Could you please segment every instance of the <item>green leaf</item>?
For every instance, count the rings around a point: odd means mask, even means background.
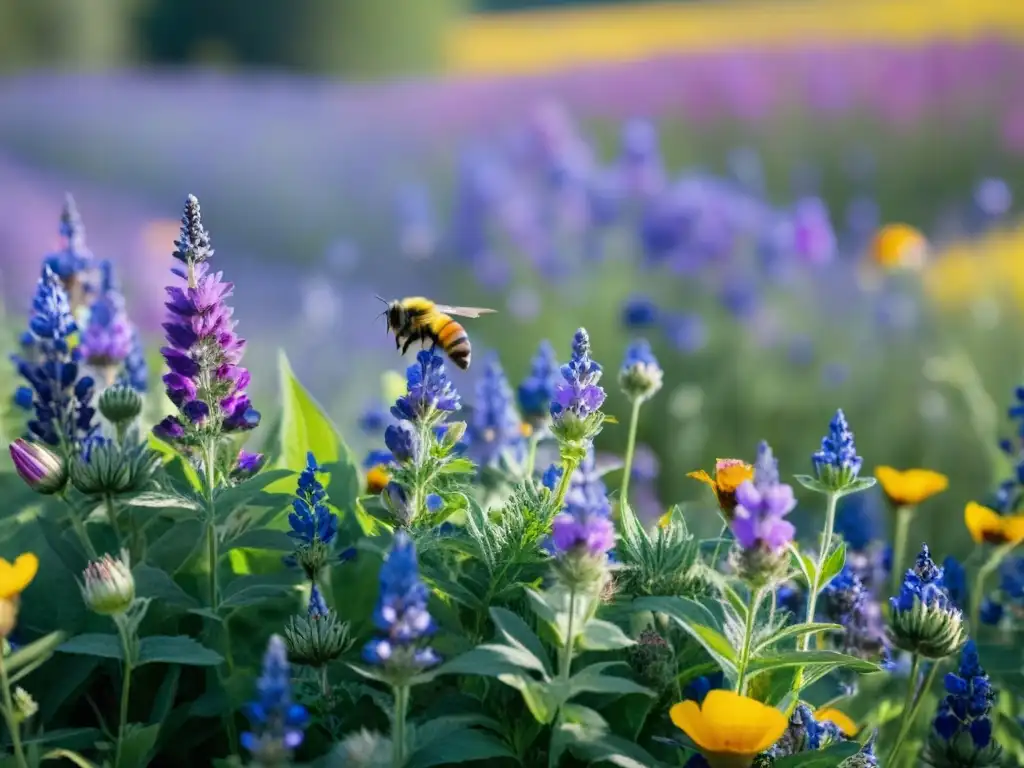
[[[5,668],[12,677],[15,673],[24,668],[30,667],[35,668],[48,659],[58,648],[64,640],[65,636],[63,632],[55,631],[15,651],[4,659]]]
[[[153,724],[160,724],[165,722],[171,714],[178,689],[178,685],[181,674],[181,666],[174,665],[162,673],[162,682],[154,697],[149,722]]]
[[[203,508],[200,500],[176,494],[157,491],[146,492],[124,499],[123,503],[128,506],[148,508],[167,509],[181,509],[199,512]]]
[[[829,650],[811,651],[794,651],[767,652],[751,660],[748,671],[751,676],[771,670],[792,667],[799,667],[825,669],[829,671],[841,668],[863,674],[868,674],[880,671],[880,667],[874,663],[849,655]]]
[[[296,473],[292,469],[285,468],[281,469],[267,469],[237,485],[223,490],[214,497],[217,520],[224,520],[237,511],[241,510],[258,500],[261,506],[273,506],[279,503],[281,510],[289,504],[289,496],[285,494],[263,493],[269,486],[294,477]]]
[[[845,488],[839,492],[839,496],[845,496],[866,490],[872,487],[877,483],[876,478],[872,477],[861,477],[863,478],[858,478]]]
[[[584,650],[615,650],[630,647],[636,642],[627,635],[614,623],[598,619],[591,619],[585,626],[579,641],[580,648]]]
[[[57,652],[123,660],[123,653],[120,639],[116,634],[85,633],[72,638],[58,647]]]
[[[673,619],[689,634],[700,643],[725,672],[733,672],[736,668],[735,650],[725,636],[715,627],[720,625],[710,610],[696,601],[680,597],[645,597],[634,600],[632,604],[632,610],[649,611],[665,614]]]
[[[558,728],[570,738],[569,748],[571,752],[588,760],[593,764],[603,764],[607,763],[624,768],[659,768],[664,764],[654,758],[638,745],[603,730],[576,724],[564,723]]]
[[[63,748],[49,751],[43,754],[42,761],[57,760],[65,760],[73,763],[80,768],[97,768],[97,766],[86,758],[76,752]],[[12,764],[16,765],[16,761]],[[12,762],[15,759],[11,758]]]
[[[47,731],[23,738],[23,745],[58,746],[66,749],[85,748],[92,747],[101,736],[101,732],[95,728],[64,728]]]
[[[178,664],[192,666],[215,666],[220,664],[223,660],[219,653],[205,647],[190,637],[184,636],[158,636],[143,637],[140,643],[138,666],[150,663],[161,663]]]
[[[476,465],[470,459],[464,458],[455,458],[446,463],[441,470],[441,474],[463,474],[474,473],[476,470]]]
[[[816,564],[812,558],[800,552],[796,544],[791,544],[789,549],[793,566],[799,570],[803,576],[808,587],[813,584],[817,571]]]
[[[436,675],[459,674],[498,677],[504,674],[518,672],[524,667],[546,674],[545,666],[541,660],[536,658],[526,649],[521,647],[494,643],[481,645],[447,662],[435,672]]]
[[[829,555],[826,559],[821,571],[819,589],[826,587],[843,569],[846,559],[846,544],[841,542]]]
[[[823,750],[811,752],[805,752],[776,759],[772,768],[836,768],[846,759],[858,753],[862,747],[859,743],[852,741],[833,745]]]
[[[504,608],[491,608],[490,614],[499,633],[507,644],[511,645],[530,655],[536,661],[530,668],[541,672],[546,675],[550,673],[548,655],[540,639],[519,616]]]
[[[121,760],[118,764],[119,768],[144,768],[150,764],[150,756],[156,743],[160,729],[160,724],[146,725],[132,723],[127,726],[121,749]]]
[[[162,605],[166,604],[187,608],[198,607],[200,602],[187,593],[163,570],[144,564],[136,565],[132,571],[136,586],[136,595],[141,598],[150,598],[157,601]]]
[[[557,700],[550,688],[545,684],[531,679],[520,674],[508,673],[499,675],[498,679],[503,683],[520,691],[524,701],[537,722],[545,724],[551,723],[562,701]]]
[[[229,612],[247,606],[254,605],[291,596],[295,593],[296,588],[294,583],[281,583],[281,578],[256,575],[238,577],[225,588],[220,606],[221,612]]]
[[[182,521],[173,525],[148,548],[146,558],[147,562],[171,574],[177,573],[192,558],[193,554],[204,544],[205,540],[203,523],[195,519]]]
[[[599,662],[585,668],[572,677],[569,682],[569,697],[571,698],[581,693],[588,692],[592,693],[625,695],[630,694],[645,694],[653,697],[653,692],[628,678],[604,674],[609,670],[616,668],[628,669],[628,665],[622,662]]]
[[[285,531],[266,529],[254,529],[242,533],[226,543],[224,547],[225,551],[245,548],[281,552],[292,552],[295,548],[295,541],[287,535]]]
[[[812,622],[786,626],[772,635],[761,640],[754,648],[755,654],[786,639],[799,637],[808,634],[829,631],[844,631],[844,626],[837,624]]]
[[[808,475],[795,475],[794,479],[803,487],[814,492],[826,495],[832,493],[831,489],[815,478]]]
[[[502,759],[517,759],[517,755],[495,736],[484,731],[468,728],[463,729],[447,734],[445,738],[436,738],[416,748],[405,764],[405,768],[429,768],[475,761]]]

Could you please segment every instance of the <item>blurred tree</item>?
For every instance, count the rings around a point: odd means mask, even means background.
[[[440,65],[444,32],[454,15],[464,8],[467,0],[426,0],[404,3],[401,12],[392,4],[378,0],[217,0],[151,0],[139,26],[145,47],[153,60],[165,63],[182,63],[198,60],[233,61],[243,65],[289,68],[302,71],[338,73],[354,77],[371,77],[408,74],[429,73]]]
[[[76,69],[105,68],[121,64],[136,53],[133,36],[134,16],[138,7],[138,0],[0,0],[0,69],[7,70],[23,67],[72,67]]]

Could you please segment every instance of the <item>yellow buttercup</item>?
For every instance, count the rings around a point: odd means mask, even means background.
[[[931,497],[946,490],[948,486],[948,478],[944,474],[925,469],[898,470],[888,466],[879,466],[875,472],[875,476],[886,495],[895,506],[916,506]]]
[[[843,734],[849,738],[856,736],[858,729],[855,722],[847,715],[839,710],[831,707],[828,707],[817,710],[814,714],[815,720],[819,722],[827,721],[833,723]]]
[[[0,600],[8,600],[21,594],[33,580],[38,570],[38,558],[33,553],[25,553],[20,555],[11,563],[0,557]]]
[[[697,480],[710,486],[714,492],[720,508],[727,518],[731,516],[736,506],[735,494],[737,489],[743,482],[754,478],[754,468],[740,459],[724,459],[720,458],[715,461],[714,479],[705,471],[701,470],[689,473],[687,477]]]
[[[986,543],[999,545],[1009,543],[1017,544],[1024,541],[1024,515],[1003,516],[994,511],[975,502],[969,502],[965,508],[965,523],[972,538],[977,544]]]

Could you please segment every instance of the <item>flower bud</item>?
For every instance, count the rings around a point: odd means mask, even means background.
[[[110,440],[101,438],[91,442],[81,456],[71,463],[71,481],[75,488],[87,496],[117,495],[139,490],[149,482],[157,466],[159,457],[145,445],[124,449]]]
[[[294,556],[294,562],[302,569],[309,580],[316,581],[322,571],[331,561],[332,553],[330,546],[324,542],[318,537],[314,537],[311,542],[303,544],[296,549]]]
[[[356,768],[387,768],[393,764],[393,752],[391,742],[377,733],[362,729],[358,732],[347,736],[338,747],[338,752],[342,758],[342,764]]]
[[[98,407],[101,414],[114,425],[119,426],[130,424],[140,415],[143,405],[143,400],[141,394],[131,387],[124,385],[114,385],[103,391],[98,400]]]
[[[88,607],[99,615],[118,615],[127,611],[133,604],[135,597],[135,583],[129,566],[128,553],[122,549],[120,559],[114,559],[108,553],[98,560],[90,562],[83,573],[84,585],[80,585],[83,597]]]
[[[618,378],[620,389],[633,402],[642,402],[650,398],[662,388],[664,374],[647,341],[641,339],[635,341],[628,347],[624,361],[620,369]]]
[[[401,421],[386,428],[384,438],[385,444],[397,462],[401,464],[418,462],[422,448],[420,439],[414,427],[408,421]]]
[[[788,550],[773,551],[769,548],[764,546],[758,546],[748,549],[738,546],[734,546],[730,553],[730,562],[737,575],[747,584],[755,589],[783,581],[789,572],[790,555]]]
[[[27,691],[20,687],[16,687],[12,694],[15,720],[19,723],[23,723],[29,719],[37,713],[39,708],[37,703]]]
[[[48,495],[61,492],[67,484],[68,476],[66,465],[62,458],[42,445],[19,438],[10,445],[10,452],[17,474],[34,490],[42,494]]]
[[[388,483],[381,495],[382,500],[391,513],[392,517],[399,526],[406,526],[411,522],[414,512],[409,503],[408,498],[404,489],[400,484],[392,481]]]
[[[676,671],[673,652],[667,641],[653,629],[648,628],[641,632],[635,645],[627,649],[628,662],[642,684],[664,694],[675,685]]]
[[[894,610],[890,618],[889,633],[893,645],[899,649],[908,651],[927,659],[937,660],[945,658],[958,652],[966,642],[968,638],[962,614],[959,610],[947,608],[937,603],[927,604],[915,598],[913,606],[908,610]]]
[[[467,429],[467,424],[463,421],[455,421],[446,425],[441,440],[442,445],[446,448],[451,449],[455,447],[463,438]]]
[[[348,624],[340,621],[333,611],[328,610],[324,613],[312,613],[307,617],[293,617],[285,629],[284,635],[289,657],[295,663],[316,668],[322,667],[341,656],[350,646],[351,642]]]
[[[924,754],[925,764],[938,768],[997,768],[1004,765],[1002,748],[994,738],[983,748],[978,748],[969,731],[965,730],[949,740],[944,739],[932,729]],[[840,768],[849,768],[845,762]]]

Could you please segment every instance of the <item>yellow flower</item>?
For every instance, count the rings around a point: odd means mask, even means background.
[[[875,475],[885,494],[897,506],[915,506],[948,488],[948,478],[943,474],[925,469],[898,470],[888,466],[880,466],[875,470]]]
[[[735,494],[737,489],[744,481],[753,480],[755,468],[739,459],[724,459],[718,458],[716,462],[714,479],[702,470],[688,473],[688,477],[695,479],[710,486],[714,492],[720,508],[727,518],[731,517],[732,513],[736,506]]]
[[[672,706],[669,718],[696,744],[713,768],[728,768],[749,766],[755,756],[775,743],[787,728],[787,718],[782,712],[753,699],[725,690],[711,690],[700,707],[695,701],[685,701]]]
[[[373,467],[368,471],[366,476],[367,494],[378,494],[385,488],[390,480],[390,475],[385,465],[381,464]]]
[[[974,502],[969,502],[965,508],[965,523],[973,540],[978,544],[985,543],[993,544],[1018,543],[1024,541],[1024,515],[1003,516],[992,510]]]
[[[895,223],[883,226],[875,235],[870,248],[869,256],[876,265],[884,269],[919,269],[924,266],[928,252],[928,246],[925,237],[916,229],[906,224]]]
[[[817,710],[814,714],[815,720],[820,722],[825,721],[831,722],[840,729],[843,734],[849,738],[853,738],[859,730],[856,724],[849,716],[837,709],[829,707]]]
[[[19,596],[33,580],[38,570],[38,560],[35,554],[25,553],[18,556],[13,564],[0,557],[0,600],[7,600]]]

